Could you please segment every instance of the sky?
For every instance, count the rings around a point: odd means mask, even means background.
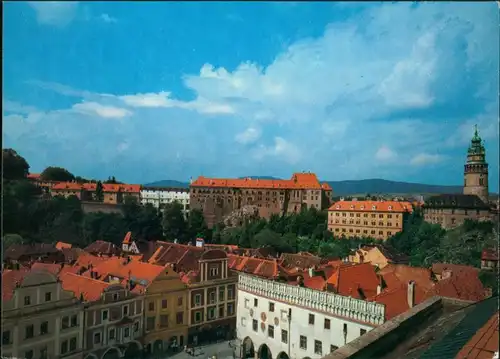
[[[147,183],[164,179],[187,181],[200,175],[213,177],[266,176],[289,178],[293,172],[312,171],[323,180],[383,179],[434,184],[462,184],[466,151],[476,123],[486,146],[491,190],[498,190],[499,137],[498,132],[498,70],[499,62],[498,7],[496,3],[432,2],[337,3],[329,2],[47,2],[4,2],[3,61],[3,148],[13,148],[28,160],[33,174],[49,166],[61,166],[80,176],[102,179],[112,176],[129,183]]]

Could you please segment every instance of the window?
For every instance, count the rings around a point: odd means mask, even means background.
[[[183,324],[183,312],[179,312],[177,313],[176,314],[176,324]]]
[[[114,293],[116,294],[113,294],[113,300],[116,301],[120,298],[119,297],[118,293]]]
[[[196,306],[200,306],[201,304],[201,296],[200,294],[196,294],[195,297],[195,304]]]
[[[220,318],[224,317],[224,305],[220,305],[219,308],[219,313],[218,317]]]
[[[227,291],[227,300],[234,299],[233,294],[233,290],[232,288],[228,288]]]
[[[110,340],[114,340],[115,338],[115,329],[110,329],[109,334],[109,338]]]
[[[43,335],[48,333],[48,322],[46,321],[44,322],[42,322],[40,326],[40,335]]]
[[[135,322],[134,325],[134,332],[138,332],[139,330],[139,322]]]
[[[348,329],[347,330],[347,325],[345,322],[343,325],[343,331],[344,335],[347,335]]]
[[[26,339],[33,338],[34,334],[34,329],[33,325],[28,325],[25,329],[25,337]]]
[[[65,329],[69,327],[69,317],[66,316],[62,318],[61,324],[61,328],[64,329]]]
[[[76,327],[78,324],[78,319],[77,315],[72,315],[71,318],[71,327]]]
[[[40,349],[40,359],[47,359],[47,348],[45,345],[44,347]]]
[[[33,350],[29,350],[25,352],[24,358],[27,359],[33,359]]]
[[[126,304],[123,308],[123,316],[127,316],[129,313],[129,306],[127,305]]]
[[[62,355],[67,353],[68,351],[68,341],[66,340],[62,342],[60,352]]]
[[[315,319],[313,314],[309,314],[309,323],[310,325],[314,325],[314,321]]]
[[[70,351],[75,351],[77,348],[77,338],[71,338],[70,341]]]
[[[130,330],[129,328],[125,328],[124,331],[124,337],[126,338],[130,337]]]
[[[178,297],[177,300],[177,304],[178,306],[182,306],[183,304],[183,299],[182,297]]]
[[[281,339],[282,343],[283,343],[287,344],[288,342],[288,334],[287,330],[283,330],[282,328],[281,333]]]
[[[103,310],[102,313],[102,321],[104,321],[108,319],[109,312],[107,311],[109,310]]]
[[[94,336],[94,344],[100,344],[101,342],[101,334],[99,333],[95,333]]]
[[[168,303],[166,299],[163,299],[162,302],[162,309],[168,308],[167,307]]]
[[[227,306],[227,315],[230,316],[234,314],[234,304],[232,303],[228,303]]]
[[[254,319],[252,321],[252,327],[255,332],[259,331],[258,330],[258,321]]]
[[[366,330],[364,329],[360,329],[360,336],[364,335],[366,332]]]
[[[222,286],[219,290],[219,301],[224,301],[225,299],[225,291],[223,287]]]
[[[51,301],[51,292],[46,292],[45,295],[45,301],[47,302]]]
[[[324,329],[330,329],[330,319],[325,318],[324,321]]]
[[[315,354],[320,354],[321,356],[322,352],[322,342],[317,340],[315,340],[314,343],[314,350]]]
[[[215,319],[215,308],[209,308],[207,312],[208,320],[212,320]]]
[[[10,331],[4,331],[2,334],[2,345],[9,345],[11,341],[10,335]]]
[[[268,325],[268,335],[270,338],[274,338],[274,326],[270,325]]]
[[[213,267],[211,268],[210,269],[210,276],[214,277],[218,275],[218,269],[217,267]]]
[[[148,307],[149,311],[154,311],[154,302],[149,302]]]
[[[210,292],[209,299],[210,304],[214,304],[216,300],[216,292],[214,291],[212,292]]]
[[[307,338],[308,337],[300,335],[302,336],[300,336],[300,341],[299,345],[301,349],[306,350],[307,350]]]
[[[164,328],[168,327],[169,322],[168,317],[168,315],[163,314],[161,315],[160,316],[160,327]]]
[[[201,322],[202,318],[201,311],[200,313],[199,311],[195,313],[195,323],[197,323]]]
[[[148,317],[146,320],[146,330],[153,330],[155,327],[155,317]]]
[[[247,310],[249,307],[249,299],[245,299],[244,302],[244,306]]]
[[[338,349],[338,347],[333,345],[330,345],[330,352],[333,352]]]
[[[258,305],[258,299],[254,298],[254,307],[257,307]]]
[[[31,304],[30,296],[25,296],[24,299],[24,305],[27,306]]]

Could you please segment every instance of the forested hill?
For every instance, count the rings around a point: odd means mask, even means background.
[[[391,193],[398,194],[427,194],[450,193],[462,193],[462,186],[450,186],[432,185],[416,183],[400,182],[381,179],[367,179],[365,180],[328,181],[327,182],[332,186],[335,196],[351,195],[356,194],[387,194]],[[144,185],[147,187],[176,187],[187,188],[190,183],[171,180],[163,180]],[[275,177],[265,176],[250,176],[251,178],[268,179],[276,179]]]

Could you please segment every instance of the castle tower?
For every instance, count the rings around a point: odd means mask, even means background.
[[[475,125],[475,132],[468,150],[466,163],[464,167],[464,188],[463,193],[467,195],[476,195],[484,201],[482,202],[488,203],[488,165],[485,158],[485,150],[483,142],[478,134],[477,125]]]

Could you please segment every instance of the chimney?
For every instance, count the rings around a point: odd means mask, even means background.
[[[408,282],[407,297],[407,299],[408,305],[410,309],[414,307],[415,303],[415,281],[412,280]]]
[[[377,287],[376,292],[378,296],[380,294],[382,290],[382,286],[379,284]]]
[[[313,273],[314,275],[313,271],[313,267],[310,267],[308,271],[309,277],[313,277]]]

